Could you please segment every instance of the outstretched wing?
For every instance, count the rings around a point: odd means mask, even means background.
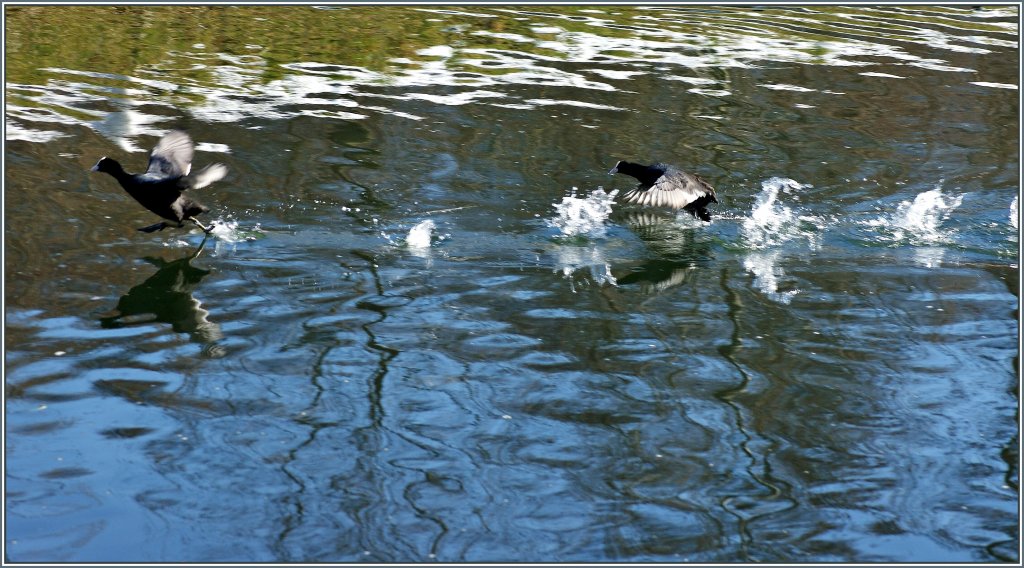
[[[713,202],[717,203],[714,188],[699,176],[676,169],[670,168],[652,185],[645,189],[642,185],[625,193],[623,199],[629,202],[649,206],[662,206],[680,209],[698,200],[702,200],[706,203]]]
[[[193,142],[186,132],[178,130],[173,130],[160,139],[151,154],[146,175],[151,177],[174,178],[185,176],[189,174],[194,152]]]
[[[226,175],[228,170],[226,166],[220,163],[215,163],[204,168],[193,175],[183,180],[183,189],[198,189],[206,186],[221,179]]]

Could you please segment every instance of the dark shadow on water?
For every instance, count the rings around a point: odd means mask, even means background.
[[[119,300],[116,308],[117,314],[100,318],[101,328],[114,329],[157,322],[168,323],[176,333],[188,333],[193,341],[204,343],[213,343],[223,336],[219,325],[208,321],[209,312],[191,295],[200,282],[210,271],[195,267],[190,264],[204,249],[206,242],[205,238],[198,248],[187,256],[170,262],[154,257],[145,257],[146,261],[158,267],[158,271],[143,282],[133,287]]]

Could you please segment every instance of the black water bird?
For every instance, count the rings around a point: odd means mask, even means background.
[[[179,130],[173,130],[161,138],[150,154],[147,172],[139,174],[128,174],[117,161],[104,156],[93,166],[92,170],[112,175],[132,197],[147,209],[163,218],[174,222],[181,228],[186,220],[193,222],[208,234],[214,228],[205,226],[194,217],[209,209],[181,191],[202,188],[224,177],[228,168],[222,164],[215,163],[190,176],[194,145],[188,134]],[[166,221],[138,229],[146,233],[161,230],[170,225]]]
[[[694,216],[704,221],[710,221],[711,217],[706,207],[711,203],[718,203],[714,188],[698,175],[688,173],[670,165],[659,163],[647,166],[625,161],[618,161],[608,174],[620,173],[636,178],[640,182],[637,187],[625,193],[622,198],[628,202],[653,206],[665,206],[677,209],[684,209]]]

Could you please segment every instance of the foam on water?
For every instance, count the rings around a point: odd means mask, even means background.
[[[606,222],[612,211],[612,206],[618,191],[614,190],[607,193],[600,187],[585,198],[577,197],[578,188],[573,187],[570,195],[563,198],[561,202],[554,205],[557,216],[547,221],[548,226],[558,229],[562,236],[568,237],[583,236],[600,238],[604,236],[606,229]]]
[[[869,226],[881,229],[882,233],[881,238],[897,243],[908,242],[915,244],[939,244],[952,242],[956,232],[953,228],[942,228],[942,225],[962,202],[963,196],[947,196],[942,193],[941,186],[919,194],[911,201],[902,201],[894,213],[865,222]]]

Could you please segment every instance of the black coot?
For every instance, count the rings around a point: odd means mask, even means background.
[[[184,190],[201,188],[224,177],[228,167],[218,163],[210,165],[193,175],[189,175],[194,148],[191,138],[183,131],[173,130],[161,138],[151,153],[147,172],[139,174],[128,174],[117,161],[103,156],[91,170],[107,173],[114,177],[131,196],[149,210],[163,218],[174,222],[181,228],[185,221],[192,221],[208,234],[214,226],[207,228],[194,217],[209,210],[191,197],[181,194]],[[161,230],[169,225],[165,221],[138,229],[145,232]]]
[[[628,202],[653,206],[665,206],[677,209],[681,208],[704,221],[710,221],[711,217],[706,207],[709,203],[718,203],[714,188],[699,176],[688,173],[670,165],[659,163],[647,166],[620,160],[610,171],[609,174],[621,173],[634,177],[640,182],[636,188],[625,193],[622,198]]]

